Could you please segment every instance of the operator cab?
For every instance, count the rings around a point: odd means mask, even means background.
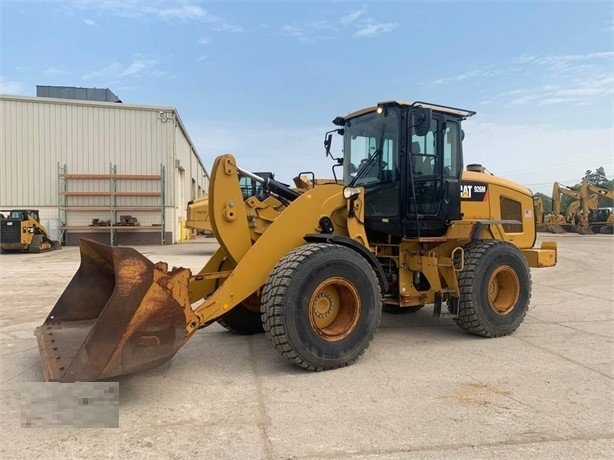
[[[463,167],[461,121],[476,113],[470,111],[420,102],[409,103],[393,101],[381,103],[374,107],[355,112],[345,117],[338,117],[332,122],[343,128],[336,131],[344,135],[343,181],[346,186],[365,188],[365,224],[369,238],[381,242],[387,241],[390,234],[396,242],[402,238],[443,236],[453,220],[460,220],[460,178]]]

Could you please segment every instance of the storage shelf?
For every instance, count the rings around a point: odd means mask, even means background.
[[[114,207],[113,209],[117,212],[125,212],[129,211],[138,212],[160,212],[160,207],[146,206],[141,207],[137,206],[131,207],[127,207],[121,206],[123,207]]]
[[[81,207],[77,206],[61,206],[58,208],[62,211],[81,212],[97,211],[100,212],[109,212],[113,210],[117,212],[125,212],[129,211],[138,212],[160,212],[160,207],[153,206],[137,207],[139,206],[129,207],[116,207],[112,208],[109,206],[100,207],[102,206]]]
[[[161,180],[163,176],[159,175],[148,175],[126,174],[76,174],[60,173],[59,176],[60,178],[77,180],[108,180],[112,179],[119,180]]]
[[[131,197],[161,197],[163,193],[159,192],[111,192],[89,191],[65,191],[60,193],[60,195],[65,196],[106,196],[110,197],[114,196]]]
[[[165,170],[163,165],[160,166],[160,174],[117,174],[117,167],[111,164],[109,168],[109,174],[68,173],[66,165],[61,166],[58,162],[58,217],[61,224],[60,228],[63,237],[68,232],[74,231],[95,232],[109,232],[110,245],[116,245],[117,232],[135,232],[146,230],[160,232],[160,243],[164,245],[165,233]],[[119,222],[120,213],[135,212],[159,213],[159,224],[131,226],[117,225],[104,226],[88,225],[67,225],[67,215],[72,212],[85,212],[98,213],[95,217],[102,221]],[[117,190],[118,186],[123,181],[154,181],[158,183],[159,191],[143,191]],[[117,205],[117,197],[133,197],[137,203],[139,198],[158,198],[159,205],[154,206],[150,205],[151,201],[146,205]],[[108,198],[103,204],[95,205],[80,204],[72,201],[80,197],[101,198]],[[81,181],[73,184],[75,188],[88,188],[99,189],[94,191],[76,190],[68,190],[69,181]],[[107,180],[107,184],[99,182],[103,180]]]
[[[59,228],[63,230],[94,231],[102,231],[100,232],[115,230],[125,230],[129,231],[140,230],[150,230],[154,229],[159,231],[161,227],[158,225],[146,226],[140,225],[138,226],[62,226]]]

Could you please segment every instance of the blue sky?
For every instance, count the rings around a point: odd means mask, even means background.
[[[330,161],[325,159],[321,142],[334,117],[389,99],[420,100],[475,110],[479,113],[465,124],[465,163],[480,162],[493,172],[548,194],[554,181],[570,184],[578,182],[586,170],[604,166],[610,179],[613,173],[613,100],[614,27],[612,2],[431,1],[363,2],[345,1],[209,2],[193,0],[107,0],[21,1],[1,0],[0,93],[34,96],[36,84],[111,88],[125,103],[176,106],[205,165],[211,165],[216,154],[234,152],[244,170],[275,170],[279,179],[288,181],[296,172],[311,169],[321,177],[330,177]]]

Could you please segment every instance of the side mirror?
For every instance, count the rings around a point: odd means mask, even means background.
[[[325,152],[326,156],[327,156],[331,155],[330,150],[331,145],[332,141],[332,133],[328,133],[325,138],[324,142]]]
[[[345,132],[343,128],[339,128],[325,133],[324,148],[325,146],[325,156],[329,156],[334,159],[335,159],[332,155],[330,149],[331,149],[332,141],[332,137],[333,133],[336,133],[343,136]]]
[[[416,136],[425,136],[429,132],[431,124],[432,116],[432,110],[429,108],[415,108],[410,113],[410,128],[414,128],[414,132]]]

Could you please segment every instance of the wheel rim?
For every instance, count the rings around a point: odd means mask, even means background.
[[[494,312],[500,315],[506,315],[513,311],[517,304],[520,293],[520,283],[517,273],[509,265],[503,265],[495,269],[490,278],[488,285],[488,300],[490,305]]]
[[[314,291],[309,302],[309,318],[311,326],[318,335],[329,341],[338,341],[348,336],[355,328],[359,318],[361,309],[360,297],[354,285],[344,278],[338,277],[331,277],[320,283]]]

